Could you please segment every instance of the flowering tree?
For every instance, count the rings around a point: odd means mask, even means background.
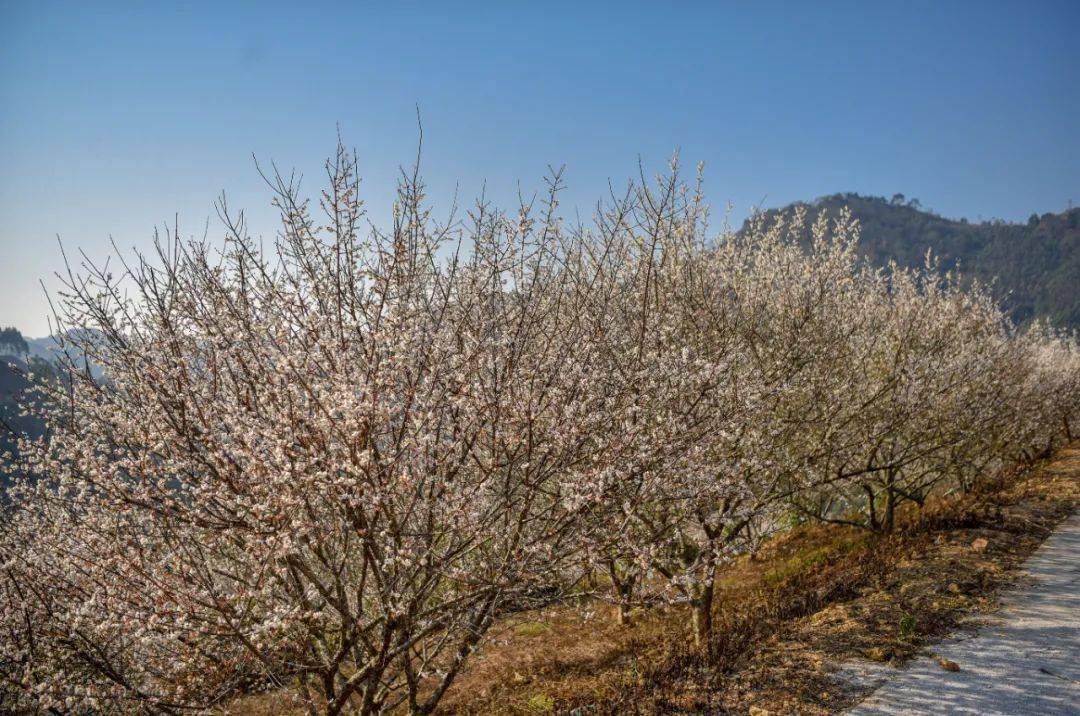
[[[714,241],[707,238],[707,211],[699,192],[679,183],[677,167],[653,187],[643,184],[610,211],[604,224],[604,256],[616,255],[605,267],[621,290],[603,308],[612,315],[604,344],[622,384],[616,390],[631,394],[638,411],[631,419],[648,425],[648,439],[638,452],[638,461],[625,464],[606,503],[608,531],[596,534],[603,542],[587,553],[610,581],[620,620],[632,601],[665,598],[692,605],[695,642],[705,645],[711,637],[711,609],[717,568],[734,555],[749,551],[774,528],[790,497],[807,489],[818,475],[805,467],[810,454],[820,449],[804,436],[820,411],[832,409],[836,373],[829,368],[851,327],[845,319],[858,293],[858,262],[854,252],[855,226],[847,214],[830,223],[823,217],[813,229],[812,247],[799,245],[804,214],[767,225],[761,216],[739,235],[727,231]]]
[[[703,259],[709,251],[706,235],[708,213],[698,185],[692,189],[681,182],[676,165],[652,187],[643,181],[610,211],[601,225],[605,262],[596,268],[616,289],[602,307],[609,320],[600,344],[611,367],[611,391],[630,407],[621,424],[641,434],[635,455],[612,473],[599,510],[600,520],[608,525],[586,553],[610,580],[621,621],[640,588],[662,597],[669,590],[693,605],[698,635],[708,634],[713,573],[720,562],[723,546],[737,539],[738,528],[724,535],[726,515],[716,513],[725,498],[733,507],[742,485],[725,474],[711,473],[706,463],[722,450],[721,435],[740,413],[740,399],[731,389],[738,363],[734,360],[734,329],[728,315],[727,289],[712,262]]]
[[[584,298],[562,270],[578,250],[560,234],[553,195],[538,222],[528,206],[510,218],[479,204],[466,221],[469,251],[438,255],[455,231],[435,225],[423,207],[422,186],[414,176],[402,181],[391,232],[360,235],[361,208],[353,159],[339,150],[316,221],[292,182],[272,177],[284,226],[272,259],[264,256],[222,204],[229,237],[220,255],[203,243],[163,242],[155,264],[140,257],[118,276],[91,267],[88,278],[72,278],[65,302],[66,320],[95,329],[81,350],[107,371],[107,384],[71,372],[70,390],[52,395],[50,439],[23,446],[28,466],[49,480],[23,488],[21,509],[4,538],[7,625],[24,622],[2,658],[9,676],[46,705],[138,704],[158,711],[209,707],[244,686],[295,683],[312,710],[376,712],[404,703],[414,713],[430,712],[498,612],[558,586],[560,564],[576,547],[577,503],[564,498],[567,482],[583,483],[634,438],[604,430],[606,398],[589,390],[597,364],[576,304]]]
[[[1041,412],[1053,404],[1061,414],[1076,410],[1075,362],[1069,358],[1070,341],[1059,335],[1034,341],[1031,332],[1018,334],[1008,325],[1001,311],[978,285],[964,288],[955,277],[941,276],[932,262],[920,273],[893,268],[865,283],[862,320],[854,320],[858,310],[849,314],[860,329],[851,333],[844,365],[833,365],[834,374],[843,376],[841,391],[826,402],[839,408],[833,419],[823,422],[813,437],[823,448],[811,467],[821,472],[825,488],[793,495],[792,505],[799,513],[830,522],[852,524],[886,532],[893,528],[897,506],[906,500],[922,506],[932,490],[967,489],[1036,444],[1051,444],[1060,431],[1055,423],[1067,421],[1056,413],[1048,420]],[[1035,374],[1034,353],[1041,350],[1054,357],[1053,377]]]

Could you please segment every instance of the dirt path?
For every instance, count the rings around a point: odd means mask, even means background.
[[[918,658],[903,669],[887,674],[877,673],[886,683],[849,713],[853,716],[896,714],[1036,714],[1040,716],[1080,713],[1080,514],[1072,515],[1024,564],[1024,584],[1002,596],[1003,609],[974,634],[956,636],[934,647],[933,654]],[[1080,449],[1073,447],[1046,469],[1051,472],[1080,474]],[[950,672],[942,664],[952,668],[951,661],[960,668]]]

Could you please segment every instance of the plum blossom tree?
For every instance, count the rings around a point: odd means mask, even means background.
[[[220,254],[205,243],[161,242],[155,262],[139,257],[118,275],[90,266],[88,277],[71,277],[64,304],[65,320],[94,329],[78,348],[108,372],[106,384],[70,368],[69,389],[51,394],[51,436],[22,446],[29,468],[48,479],[21,489],[22,508],[4,535],[5,624],[13,631],[1,660],[17,689],[45,707],[175,710],[210,708],[241,688],[295,684],[312,711],[376,713],[404,704],[412,713],[429,713],[498,613],[558,587],[562,563],[577,549],[580,501],[567,499],[568,483],[585,483],[635,440],[635,432],[601,430],[612,407],[607,397],[589,389],[599,365],[577,305],[586,297],[564,269],[579,251],[555,220],[557,178],[538,222],[530,205],[509,217],[482,203],[468,214],[463,232],[434,222],[423,205],[423,186],[414,174],[402,180],[391,231],[363,234],[354,158],[339,148],[317,220],[300,198],[297,182],[272,176],[283,229],[269,257],[244,232],[243,218],[220,205],[229,236]]]

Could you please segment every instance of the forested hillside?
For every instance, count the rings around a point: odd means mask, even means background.
[[[1080,329],[1080,208],[1057,214],[1032,215],[1026,224],[1007,223],[999,220],[978,223],[948,219],[922,209],[917,199],[907,200],[899,193],[891,199],[848,193],[825,196],[805,205],[812,220],[822,209],[834,214],[847,205],[862,226],[860,250],[876,264],[884,265],[893,260],[903,266],[914,267],[923,264],[928,248],[940,258],[942,270],[960,269],[966,276],[985,282],[994,282],[994,293],[1003,303],[1012,319],[1021,325],[1037,317],[1046,317],[1059,327]],[[768,213],[788,210],[791,206]]]
[[[27,391],[32,386],[28,378],[29,373],[51,380],[55,374],[53,363],[32,354],[28,343],[17,329],[8,327],[0,330],[0,455],[17,453],[17,435],[36,437],[44,433],[45,426],[40,419],[24,412],[19,404],[27,399]],[[7,486],[8,476],[4,473],[0,473],[0,488]],[[0,502],[5,494],[0,489]]]

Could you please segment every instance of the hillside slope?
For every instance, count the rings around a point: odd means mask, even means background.
[[[32,387],[28,374],[33,374],[44,380],[55,380],[56,373],[50,361],[34,354],[31,343],[25,340],[16,328],[0,329],[0,461],[9,453],[13,455],[18,453],[17,436],[36,438],[44,434],[45,426],[39,418],[24,413],[22,406],[29,398],[27,391]],[[0,471],[0,504],[4,499],[4,488],[8,487],[9,476]]]
[[[824,209],[832,215],[846,205],[860,222],[862,229],[861,247],[864,254],[878,266],[893,260],[903,266],[921,266],[929,248],[940,258],[944,270],[960,269],[964,275],[987,283],[994,282],[994,292],[1004,303],[1014,321],[1022,325],[1036,317],[1045,317],[1061,328],[1080,329],[1080,208],[1057,214],[1033,215],[1025,225],[998,221],[971,223],[965,220],[951,220],[921,209],[917,201],[905,202],[900,194],[892,200],[852,193],[827,195],[806,204],[811,221]],[[769,210],[767,214],[790,210],[796,204],[780,209]]]

